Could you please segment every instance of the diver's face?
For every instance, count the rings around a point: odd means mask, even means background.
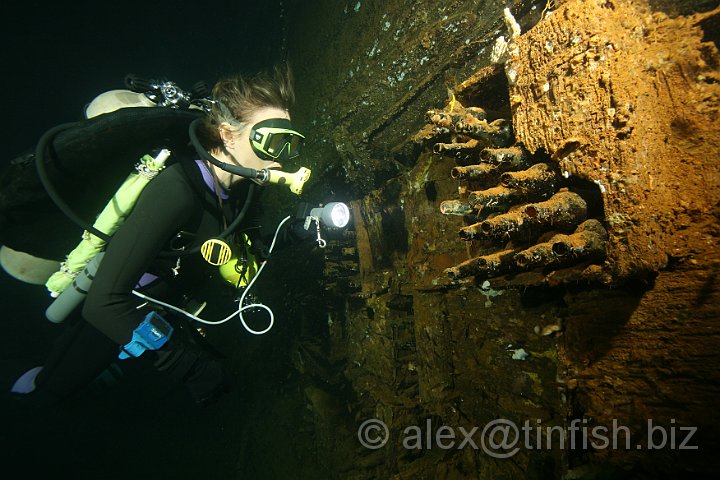
[[[263,169],[280,168],[283,166],[279,163],[271,160],[260,159],[252,148],[249,137],[252,126],[264,120],[275,118],[282,118],[289,119],[289,115],[287,111],[272,107],[265,107],[255,111],[250,117],[247,122],[241,129],[236,131],[231,134],[231,140],[225,142],[227,150],[234,162],[244,167],[259,170]]]

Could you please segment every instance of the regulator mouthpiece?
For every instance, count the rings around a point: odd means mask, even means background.
[[[261,171],[264,172],[264,178],[259,179],[264,183],[272,183],[280,185],[287,185],[292,193],[299,195],[301,194],[304,185],[311,175],[311,170],[302,166],[296,173],[289,173],[275,170],[266,169]]]

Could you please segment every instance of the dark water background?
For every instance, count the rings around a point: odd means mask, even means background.
[[[83,107],[99,93],[122,87],[125,74],[133,73],[151,78],[168,78],[187,88],[202,79],[210,84],[225,73],[252,71],[275,62],[283,55],[279,1],[154,2],[150,1],[101,2],[84,0],[71,2],[28,1],[17,3],[4,13],[2,37],[3,65],[0,87],[5,94],[4,149],[0,167],[34,144],[44,131],[57,124],[81,119]],[[233,393],[214,407],[198,410],[183,391],[140,365],[126,365],[120,382],[106,386],[101,382],[68,405],[53,411],[18,412],[4,394],[0,406],[0,474],[1,478],[145,478],[232,478],[237,468],[238,450],[243,443],[243,404],[249,397]],[[40,364],[62,327],[44,320],[43,313],[50,301],[43,287],[22,284],[1,271],[0,389],[7,392],[15,378],[27,369]],[[262,342],[272,342],[271,334]]]
[[[60,2],[31,0],[14,3],[13,8],[5,12],[2,30],[3,74],[0,78],[5,101],[6,118],[4,124],[5,161],[33,144],[46,129],[58,123],[80,119],[84,105],[98,94],[111,89],[122,88],[125,74],[132,73],[152,78],[165,77],[189,89],[196,81],[204,80],[211,83],[223,74],[256,69],[277,59],[282,44],[279,0],[257,2],[223,0],[212,2],[166,2],[129,0],[122,2],[100,2],[87,0]]]

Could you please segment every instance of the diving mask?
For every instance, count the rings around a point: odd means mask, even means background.
[[[281,118],[273,118],[259,122],[253,126],[250,132],[250,143],[253,150],[259,157],[265,160],[277,160],[284,161],[298,157],[305,137],[297,131],[293,129],[291,122],[287,119]]]

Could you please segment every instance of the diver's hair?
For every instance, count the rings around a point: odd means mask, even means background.
[[[222,146],[223,142],[218,131],[219,124],[226,122],[237,128],[244,126],[254,111],[266,107],[272,107],[287,111],[293,106],[295,100],[293,78],[289,65],[277,65],[271,70],[264,70],[251,75],[234,75],[220,79],[214,86],[212,90],[212,97],[213,101],[211,111],[205,117],[199,128],[198,133],[201,143],[208,149]]]

